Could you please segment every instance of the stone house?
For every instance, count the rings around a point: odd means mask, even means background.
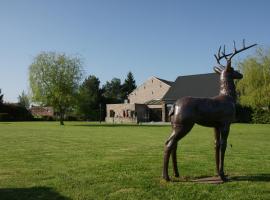
[[[162,121],[162,114],[163,114],[162,110],[164,106],[162,99],[172,85],[172,82],[155,77],[152,77],[147,80],[141,85],[139,86],[132,92],[128,95],[128,99],[125,103],[121,104],[106,104],[106,122],[139,122],[158,121]]]
[[[123,104],[106,104],[107,112],[106,122],[118,122],[122,123],[129,122],[139,122],[162,121],[164,122],[169,121],[168,113],[175,101],[180,98],[185,96],[204,97],[210,97],[215,96],[219,94],[219,75],[215,73],[211,73],[207,74],[203,74],[184,76],[180,76],[173,82],[162,79],[155,77],[150,78],[128,95],[128,101]]]

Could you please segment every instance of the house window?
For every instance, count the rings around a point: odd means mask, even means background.
[[[152,96],[154,94],[153,90],[152,92]]]
[[[115,116],[115,112],[112,110],[110,110],[110,117],[114,117]]]
[[[135,115],[134,111],[131,111],[131,114],[130,114],[133,119],[135,117],[134,113]]]

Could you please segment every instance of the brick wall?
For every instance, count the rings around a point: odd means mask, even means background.
[[[107,111],[106,116],[106,122],[113,122],[117,123],[119,122],[123,123],[128,122],[147,121],[148,107],[144,104],[107,104],[106,107]]]
[[[32,106],[30,109],[30,113],[31,111],[32,115],[37,116],[46,116],[53,117],[54,115],[54,111],[52,107],[47,107],[37,106]]]

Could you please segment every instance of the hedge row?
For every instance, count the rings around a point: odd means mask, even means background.
[[[252,122],[255,123],[270,124],[270,112],[267,110],[260,109],[256,109],[253,111],[252,118]]]
[[[55,118],[49,117],[34,118],[30,112],[24,107],[17,104],[0,104],[0,121],[28,121],[35,120],[50,121],[55,120]],[[270,112],[269,110],[259,109],[252,109],[251,107],[243,106],[242,106],[238,104],[236,107],[236,122],[243,123],[259,123],[266,124],[266,123],[270,124]],[[74,121],[81,119],[77,116],[72,115],[68,115],[66,118],[67,121],[71,120]],[[98,120],[99,120],[99,114],[97,111],[93,113],[93,119]]]
[[[242,123],[257,123],[266,124],[270,124],[270,111],[260,108],[262,109],[254,109],[250,107],[244,106],[242,106],[238,104],[236,107],[236,121]]]
[[[31,113],[24,107],[17,104],[0,104],[0,121],[28,121],[33,120],[33,117]]]

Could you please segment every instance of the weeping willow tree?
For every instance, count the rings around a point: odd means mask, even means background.
[[[249,57],[238,63],[239,70],[243,73],[244,77],[241,81],[237,82],[237,90],[240,95],[240,103],[244,105],[252,107],[258,109],[263,109],[270,110],[270,50],[258,49],[255,55]]]
[[[3,96],[5,95],[1,94],[1,92],[2,92],[0,88],[0,105],[1,104],[3,104]]]
[[[241,62],[238,63],[238,69],[244,74],[244,78],[236,83],[236,88],[239,94],[240,105],[248,106],[245,108],[250,112],[250,108],[252,109],[251,118],[253,123],[270,123],[270,49],[267,50],[263,49],[257,49],[256,54],[248,57]]]

